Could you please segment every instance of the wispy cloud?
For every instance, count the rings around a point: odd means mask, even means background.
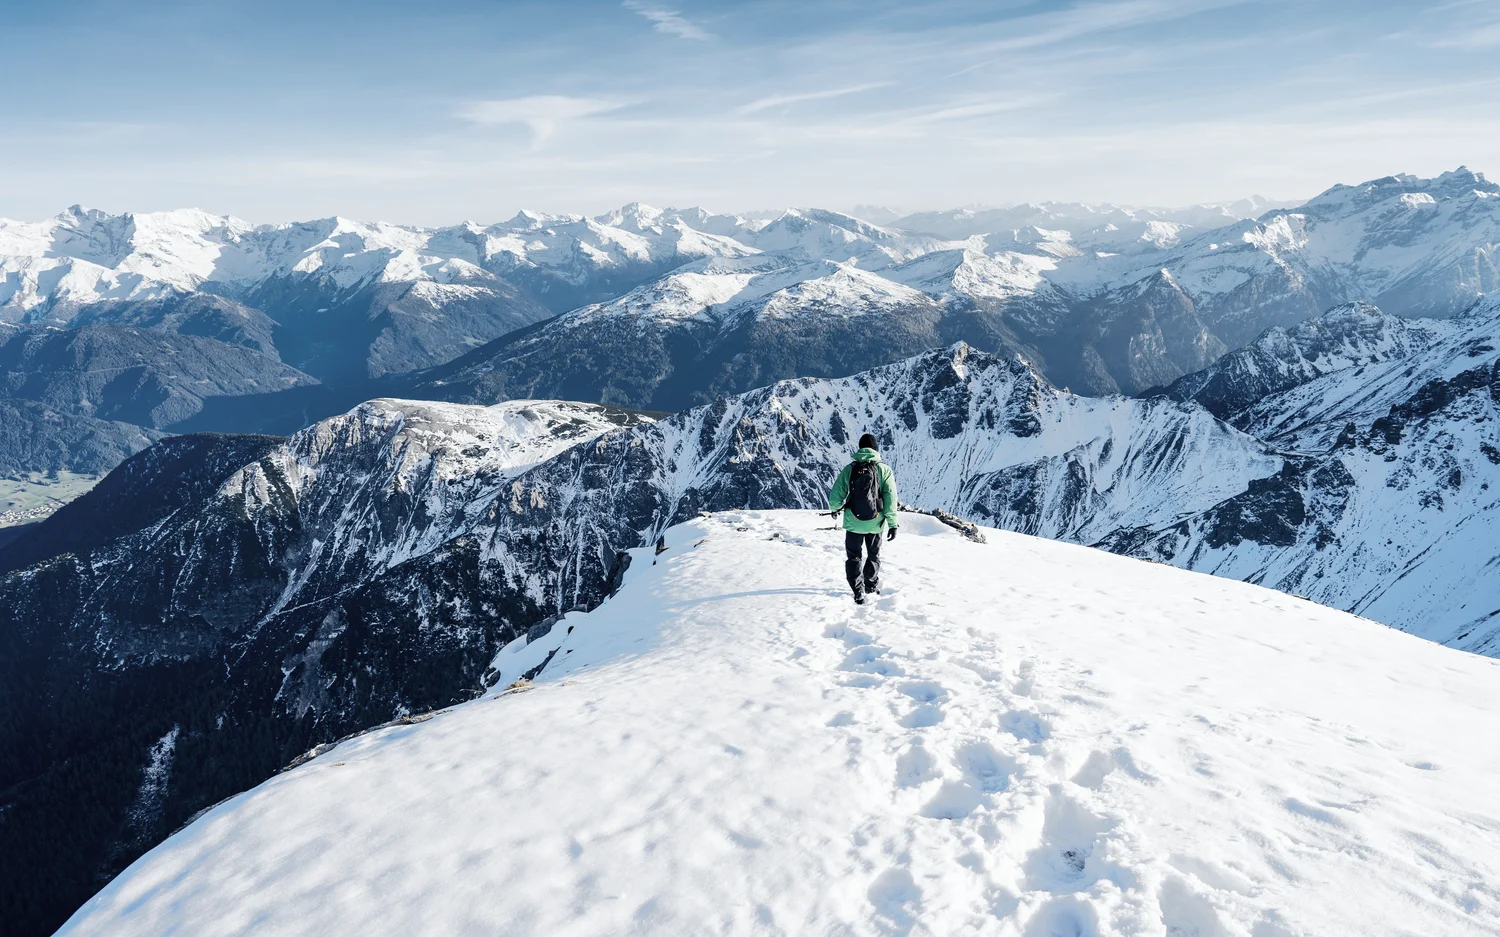
[[[1457,48],[1473,50],[1500,48],[1500,20],[1481,26],[1468,28],[1459,33],[1434,41],[1433,46],[1441,48]]]
[[[680,12],[637,0],[624,0],[623,5],[626,9],[638,14],[653,22],[656,31],[688,40],[703,41],[713,38],[712,34],[697,24],[685,18]]]
[[[894,82],[876,82],[838,88],[798,93],[772,95],[760,98],[734,109],[736,114],[751,114],[782,106],[805,102],[830,99],[891,86]]]
[[[1186,3],[1167,0],[1119,0],[1107,3],[1093,2],[1081,3],[1059,10],[1020,17],[1008,22],[1007,34],[1004,38],[981,41],[967,48],[966,53],[991,56],[997,53],[1006,55],[1050,48],[1076,49],[1078,40],[1101,34],[1180,19],[1212,9],[1242,5],[1248,0],[1190,0]],[[947,77],[952,78],[994,65],[1004,59],[988,58],[950,73]]]
[[[560,95],[538,95],[516,98],[473,101],[461,108],[456,115],[472,123],[482,125],[524,124],[531,130],[533,147],[539,147],[552,137],[563,123],[613,111],[628,106],[633,102],[614,99],[564,96]]]
[[[171,124],[130,121],[71,120],[67,121],[49,121],[30,127],[8,128],[6,142],[11,145],[24,143],[32,145],[73,146],[114,144],[147,138],[153,135],[163,136],[173,129]]]
[[[1058,95],[1044,96],[1000,98],[953,105],[910,118],[918,122],[933,122],[959,120],[1006,112],[1031,107]]]
[[[1015,21],[1018,34],[984,44],[987,51],[1012,51],[1056,44],[1103,32],[1177,19],[1218,7],[1239,5],[1247,0],[1196,0],[1186,3],[1163,0],[1125,0],[1111,3],[1084,3],[1053,13],[1038,14]]]

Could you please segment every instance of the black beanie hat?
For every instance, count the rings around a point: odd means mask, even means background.
[[[878,451],[878,440],[873,434],[865,433],[860,438],[858,444],[858,448],[866,448]]]

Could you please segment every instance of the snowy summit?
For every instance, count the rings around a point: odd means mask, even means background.
[[[590,613],[575,612],[501,649],[483,699],[349,740],[210,811],[138,861],[75,914],[60,934],[86,935],[828,934],[1177,935],[1259,937],[1347,934],[1491,935],[1500,932],[1500,664],[1263,588],[991,529],[979,544],[922,515],[907,515],[887,553],[884,595],[856,608],[841,585],[842,539],[814,512],[717,513],[666,531],[664,553],[637,549],[620,592]]]

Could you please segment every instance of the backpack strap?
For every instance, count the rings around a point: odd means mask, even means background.
[[[847,473],[851,485],[854,468],[856,461],[851,460],[840,473],[842,474]],[[831,517],[837,517],[844,509],[848,501],[848,493],[847,489],[845,503],[827,513]]]

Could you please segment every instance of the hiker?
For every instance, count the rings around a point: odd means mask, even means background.
[[[887,527],[886,540],[894,540],[897,527],[897,488],[892,469],[881,461],[876,436],[866,433],[861,436],[852,462],[841,470],[832,487],[829,497],[830,512],[835,515],[843,511],[843,527],[846,532],[846,573],[856,604],[863,604],[867,593],[879,593],[880,550],[880,531]]]

